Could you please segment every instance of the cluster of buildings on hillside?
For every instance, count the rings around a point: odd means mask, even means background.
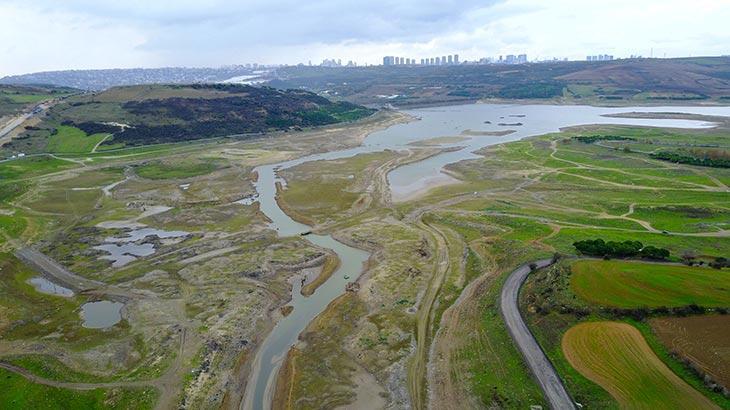
[[[439,66],[442,65],[459,65],[459,54],[453,54],[455,55],[450,55],[438,57],[422,58],[418,60],[414,58],[409,58],[393,56],[387,56],[383,57],[383,66],[404,65],[424,65],[422,66],[433,65]]]
[[[382,60],[382,66],[438,66],[486,64],[524,64],[528,63],[528,59],[527,54],[517,54],[501,55],[493,57],[486,57],[471,61],[461,61],[458,54],[456,54],[442,56],[417,59],[397,56],[384,56]],[[360,66],[355,62],[349,61],[344,65],[341,59],[325,59],[318,65],[321,67],[356,67]],[[600,54],[598,55],[588,55],[585,61],[610,61],[614,60],[614,55]],[[549,59],[544,59],[532,60],[536,63],[545,62],[555,62],[568,61],[568,58],[553,58]],[[310,60],[308,65],[313,66]],[[297,64],[301,67],[305,64]]]
[[[358,65],[357,63],[351,60],[346,63],[348,64],[343,65],[341,59],[324,59],[320,65],[318,66],[325,67],[357,67]],[[308,66],[312,66],[311,60]]]
[[[605,55],[590,55],[586,57],[586,61],[611,61],[615,58],[614,57],[613,55],[609,55],[603,54]]]
[[[524,64],[528,62],[526,54],[513,55],[511,54],[504,56],[500,55],[499,57],[488,57],[482,58],[477,62],[480,64]]]
[[[408,58],[393,56],[384,56],[382,66],[396,66],[403,65],[410,66],[414,65],[427,66],[459,65],[460,64],[524,64],[528,62],[526,54],[500,56],[495,58],[491,57],[486,57],[477,61],[469,62],[460,62],[458,54],[439,57],[425,58],[418,60],[414,58]]]

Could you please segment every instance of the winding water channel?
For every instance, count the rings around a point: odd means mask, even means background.
[[[276,202],[276,182],[286,183],[277,174],[278,170],[290,168],[303,163],[320,160],[333,160],[388,149],[400,151],[413,148],[407,144],[436,137],[461,136],[470,139],[441,146],[455,149],[418,162],[402,166],[389,173],[388,179],[393,197],[404,197],[447,177],[441,171],[445,165],[477,157],[473,152],[483,147],[556,131],[563,127],[590,124],[611,124],[687,128],[705,128],[713,125],[700,121],[669,119],[646,119],[605,117],[604,115],[631,112],[677,112],[718,116],[730,116],[730,107],[635,107],[609,108],[582,106],[518,105],[471,104],[467,105],[430,108],[404,111],[420,120],[394,126],[371,134],[360,146],[350,149],[312,155],[280,163],[256,167],[259,177],[255,185],[261,210],[272,221],[270,225],[282,237],[298,235],[310,230],[309,226],[296,222],[283,212]],[[292,313],[279,321],[257,351],[241,408],[246,409],[270,409],[276,375],[290,347],[295,344],[300,333],[330,302],[343,293],[347,281],[345,274],[354,279],[360,275],[370,254],[339,242],[330,236],[312,234],[303,237],[315,245],[334,251],[340,258],[341,264],[337,271],[309,297],[300,295],[300,284],[295,280],[289,305],[294,308]],[[469,136],[461,133],[469,130],[473,132],[487,132],[515,130],[512,134],[501,136]]]

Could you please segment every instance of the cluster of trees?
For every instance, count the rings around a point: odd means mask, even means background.
[[[602,308],[603,311],[615,317],[629,317],[638,321],[642,321],[651,316],[680,316],[680,317],[704,314],[709,310],[702,306],[693,303],[688,305],[669,308],[669,307],[662,306],[654,308],[643,307],[631,308]],[[724,315],[728,312],[724,309],[720,308],[714,310],[719,313]]]
[[[575,140],[583,143],[590,144],[600,141],[608,140],[613,141],[635,141],[636,139],[631,137],[627,137],[614,135],[593,135],[589,136],[576,136],[572,138]]]
[[[109,133],[114,137],[105,141],[105,145],[122,143],[131,146],[186,141],[240,134],[256,134],[274,130],[298,129],[355,120],[374,114],[374,110],[347,102],[334,102],[313,93],[302,90],[278,90],[267,87],[256,87],[228,84],[197,84],[190,86],[169,86],[175,88],[209,89],[214,92],[208,98],[178,97],[129,101],[122,104],[122,108],[129,113],[127,121],[131,126],[124,128],[90,120],[64,123],[81,129],[88,134]]]
[[[669,250],[648,245],[644,246],[640,241],[625,241],[621,242],[615,241],[605,241],[601,238],[593,240],[586,240],[574,242],[573,245],[581,254],[608,258],[615,257],[620,258],[637,257],[654,260],[665,260],[669,258],[670,254]]]
[[[518,99],[528,99],[535,98],[540,99],[558,97],[562,96],[566,83],[559,81],[542,81],[540,82],[536,82],[509,84],[505,85],[498,93],[497,96],[501,98]]]
[[[79,123],[74,122],[69,120],[62,121],[62,125],[71,126],[78,128],[85,132],[88,136],[89,135],[104,133],[113,134],[121,130],[120,126],[88,121]]]
[[[709,266],[714,268],[716,269],[720,269],[728,267],[730,267],[730,262],[727,258],[721,257],[716,257],[715,260],[709,263]]]
[[[700,152],[684,153],[665,151],[659,151],[661,152],[652,153],[651,157],[656,159],[685,164],[719,168],[730,168],[730,155],[716,152],[706,151],[703,153]]]

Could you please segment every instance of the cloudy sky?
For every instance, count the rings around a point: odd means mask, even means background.
[[[93,68],[183,66],[215,66],[253,62],[272,64],[279,63],[319,62],[324,58],[337,58],[365,63],[379,63],[384,55],[391,54],[417,58],[456,53],[467,59],[504,54],[528,53],[529,59],[555,57],[582,58],[586,55],[602,53],[626,56],[633,54],[648,55],[653,47],[655,57],[730,54],[730,0],[362,0],[48,0],[0,0],[0,76],[46,70]]]

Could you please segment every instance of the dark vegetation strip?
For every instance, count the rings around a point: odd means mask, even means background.
[[[711,151],[706,151],[702,152],[698,151],[694,151],[691,153],[682,153],[666,151],[662,151],[650,154],[652,158],[677,163],[707,167],[722,168],[730,168],[730,155],[725,151],[720,152],[714,151],[718,154],[715,154]]]
[[[667,260],[670,255],[669,250],[649,245],[645,246],[640,242],[628,240],[623,242],[611,241],[606,242],[600,239],[577,241],[572,244],[580,254],[584,255],[608,258],[621,258],[638,257],[643,259],[656,260]]]

